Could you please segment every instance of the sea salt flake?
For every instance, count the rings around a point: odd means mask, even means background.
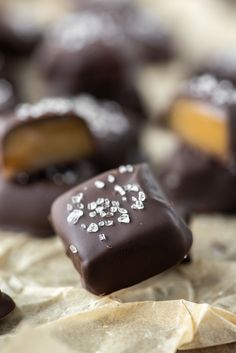
[[[68,215],[67,220],[68,223],[71,224],[75,225],[83,215],[83,211],[81,210],[76,209],[74,210]]]
[[[131,191],[136,192],[140,191],[139,190],[139,189],[138,185],[134,184],[127,184],[124,188],[125,190],[131,192]]]
[[[127,173],[125,172],[127,171],[126,167],[127,166],[121,165],[118,169],[121,174]]]
[[[76,247],[72,244],[69,246],[70,251],[74,254],[78,253],[78,251]]]
[[[103,189],[105,187],[105,183],[102,181],[96,180],[98,181],[94,181],[96,182],[94,183],[97,189],[98,188],[99,189]]]
[[[96,233],[99,229],[98,225],[96,223],[92,223],[88,226],[87,231],[89,233]]]
[[[96,203],[98,204],[96,205],[100,205],[104,203],[104,198],[97,198]]]
[[[127,201],[127,197],[122,197],[122,201],[125,202]]]
[[[96,208],[96,211],[98,214],[102,212],[103,210],[103,206],[100,206]]]
[[[90,217],[93,218],[96,216],[96,212],[95,211],[91,211],[89,214]]]
[[[72,197],[72,203],[76,204],[77,202],[78,204],[82,201],[83,197],[83,193],[79,193],[79,194]]]
[[[112,206],[110,209],[111,214],[112,213],[116,213],[118,209],[116,206]]]
[[[115,185],[114,188],[114,190],[120,194],[122,196],[124,196],[126,193],[124,189],[119,185]]]
[[[114,216],[114,213],[110,212],[107,212],[106,214],[106,218],[109,218]]]
[[[142,191],[140,191],[138,195],[139,201],[143,202],[144,200],[145,202],[146,197],[145,193]]]
[[[119,205],[119,201],[113,201],[111,202],[112,206],[117,207],[119,207],[120,203]]]
[[[113,220],[108,220],[106,221],[105,222],[105,226],[111,226],[115,223],[114,222]]]
[[[133,209],[135,209],[139,210],[144,209],[144,205],[141,201],[137,201],[136,203],[131,205],[132,210]]]
[[[98,226],[101,227],[102,227],[106,224],[105,223],[104,221],[100,221],[99,223],[98,221]]]
[[[84,204],[81,203],[76,206],[80,209],[84,209]]]
[[[71,212],[73,210],[73,206],[71,204],[67,204],[67,212]]]
[[[132,196],[132,201],[137,202],[138,200],[136,197]]]
[[[123,214],[118,218],[118,222],[122,223],[126,223],[126,224],[130,223],[130,218],[128,214]]]
[[[106,239],[106,238],[105,234],[101,233],[103,234],[99,234],[99,240],[101,241],[105,241]]]
[[[114,183],[115,181],[115,177],[114,176],[110,174],[109,176],[108,174],[107,181],[110,183]]]
[[[130,165],[126,165],[126,168],[127,172],[132,173],[134,169],[132,165],[128,164]]]
[[[102,218],[106,217],[107,213],[103,211],[102,212],[101,210],[100,215]]]
[[[96,209],[97,205],[97,203],[96,202],[92,202],[88,204],[87,207],[88,209],[92,211]]]
[[[85,224],[81,224],[81,228],[85,230],[87,228]]]
[[[123,214],[127,214],[128,212],[125,208],[121,208],[119,207],[118,209],[119,213]]]

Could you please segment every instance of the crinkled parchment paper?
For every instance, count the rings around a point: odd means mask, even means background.
[[[23,235],[1,234],[0,239],[0,288],[12,296],[17,304],[17,309],[0,324],[0,351],[4,353],[28,353],[49,352],[70,353],[74,352],[87,353],[110,353],[114,352],[131,353],[172,353],[179,349],[199,348],[228,343],[236,341],[236,255],[235,232],[236,218],[215,215],[210,217],[200,216],[194,218],[191,226],[194,233],[193,260],[192,264],[184,264],[135,286],[112,294],[106,297],[98,297],[89,293],[81,287],[80,278],[65,255],[60,241],[56,238],[45,240],[32,239]]]

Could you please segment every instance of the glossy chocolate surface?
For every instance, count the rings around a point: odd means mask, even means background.
[[[15,303],[14,302],[9,296],[4,293],[0,291],[0,320],[4,318],[13,311],[15,307]]]
[[[25,173],[19,174],[15,181],[7,181],[0,175],[0,228],[11,231],[22,232],[26,232],[32,235],[43,237],[55,234],[54,233],[48,218],[50,212],[50,208],[54,200],[79,182],[81,182],[93,176],[95,172],[93,167],[88,162],[82,162],[76,166],[55,167],[47,168],[46,170],[34,175],[29,175]]]
[[[161,183],[169,198],[177,209],[184,214],[200,213],[223,212],[236,212],[236,169],[229,165],[228,166],[219,160],[197,150],[193,149],[186,145],[182,145],[176,152],[165,168],[160,177]]]
[[[192,236],[190,231],[171,206],[163,194],[149,167],[145,163],[134,166],[128,165],[104,173],[78,186],[56,200],[52,207],[51,217],[56,233],[62,238],[67,254],[80,274],[84,285],[88,290],[98,295],[107,294],[119,289],[133,285],[165,270],[181,262],[190,249],[192,241]]]

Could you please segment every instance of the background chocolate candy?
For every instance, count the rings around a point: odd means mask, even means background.
[[[15,304],[11,298],[7,295],[4,293],[0,291],[0,320],[4,318],[10,313],[14,310],[15,306]]]
[[[227,162],[233,162],[236,158],[236,149],[235,145],[236,135],[235,119],[236,93],[236,89],[233,83],[228,80],[223,80],[209,74],[204,74],[192,78],[185,84],[171,107],[169,120],[170,127],[186,142],[192,146],[220,159]]]
[[[191,232],[179,217],[164,196],[149,167],[145,164],[121,166],[116,170],[111,170],[88,181],[78,186],[56,200],[52,207],[51,217],[56,233],[62,238],[67,254],[73,262],[75,267],[81,275],[84,286],[90,291],[99,295],[106,294],[142,281],[171,267],[182,261],[189,250],[192,242]]]
[[[173,57],[173,49],[169,35],[157,19],[145,14],[138,6],[130,3],[110,4],[101,2],[94,4],[89,2],[84,6],[82,11],[68,15],[55,25],[46,36],[42,45],[38,50],[37,60],[48,89],[49,95],[64,95],[84,93],[89,93],[100,99],[108,99],[116,101],[126,108],[139,113],[139,116],[146,116],[142,101],[136,86],[136,69],[145,62],[156,61],[167,61]]]
[[[60,22],[55,25],[47,35],[44,42],[39,50],[39,59],[40,65],[44,74],[50,81],[55,82],[56,87],[60,84],[64,90],[63,94],[75,94],[83,92],[102,94],[103,98],[107,98],[107,92],[115,92],[118,85],[118,88],[125,79],[126,82],[126,69],[130,58],[132,47],[131,49],[121,29],[113,20],[112,16],[107,13],[102,13],[98,15],[91,11],[83,11],[85,12],[71,14],[63,18]]]
[[[236,169],[229,165],[228,166],[214,158],[197,150],[193,149],[186,145],[182,145],[176,152],[160,176],[161,183],[170,200],[173,202],[175,207],[183,214],[219,212],[236,212]]]
[[[50,212],[50,208],[54,200],[59,196],[77,184],[91,177],[95,174],[94,168],[88,162],[81,162],[77,165],[58,167],[51,167],[37,174],[31,175],[24,173],[19,174],[15,181],[7,181],[0,175],[0,228],[6,230],[29,233],[30,235],[45,236],[53,235],[54,233],[48,218]]]
[[[126,0],[117,1],[97,0],[90,0],[88,1],[79,1],[78,6],[79,10],[89,10],[98,13],[108,13],[112,15],[114,19],[125,33],[132,45],[135,46],[139,60],[156,61],[168,60],[174,57],[174,50],[172,41],[168,31],[156,14],[154,16],[145,9],[145,10],[134,1]]]
[[[1,124],[2,170],[5,176],[9,178],[20,172],[33,172],[47,167],[51,165],[70,162],[76,162],[85,158],[92,158],[96,159],[97,163],[104,166],[109,165],[117,165],[120,161],[124,161],[127,155],[132,152],[132,148],[136,148],[137,130],[137,125],[132,125],[121,108],[116,103],[110,102],[97,103],[92,97],[86,96],[80,96],[76,98],[66,99],[61,98],[45,99],[34,105],[26,104],[20,107],[15,116]]]

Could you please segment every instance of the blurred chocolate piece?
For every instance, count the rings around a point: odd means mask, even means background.
[[[15,306],[15,304],[13,300],[7,295],[1,291],[0,292],[0,320],[3,319],[14,310]]]
[[[25,14],[5,8],[0,8],[0,51],[6,54],[11,55],[24,55],[30,53],[35,47],[39,43],[41,36],[41,29],[28,16],[26,18]]]
[[[100,175],[78,186],[56,200],[52,207],[51,217],[56,233],[62,238],[67,254],[71,259],[82,278],[83,284],[89,291],[98,295],[103,295],[135,284],[159,273],[181,262],[189,251],[192,241],[191,232],[178,216],[163,194],[149,167],[145,163],[134,166],[130,165],[123,166]]]
[[[102,13],[98,15],[90,11],[83,11],[85,12],[71,14],[66,16],[58,23],[54,26],[48,34],[39,52],[39,60],[42,71],[46,77],[56,88],[60,85],[65,94],[76,94],[82,92],[97,93],[106,97],[107,92],[114,92],[124,80],[126,73],[125,71],[129,62],[132,49],[126,39],[121,28],[114,21],[112,16],[107,13]]]
[[[37,60],[43,76],[46,80],[48,87],[48,95],[73,95],[81,93],[89,93],[100,99],[108,99],[116,101],[123,106],[137,112],[143,117],[145,113],[142,102],[136,87],[135,74],[137,68],[142,62],[159,61],[166,61],[173,56],[169,36],[155,18],[146,17],[137,6],[119,5],[116,12],[111,4],[107,8],[103,6],[92,6],[88,3],[81,12],[67,15],[51,29],[38,51]]]
[[[236,211],[236,169],[223,163],[219,160],[197,150],[193,149],[186,145],[182,145],[176,152],[159,177],[162,185],[167,195],[181,214],[203,213],[224,212],[232,213]]]
[[[236,125],[235,121],[236,105],[236,91],[235,87],[231,81],[218,79],[218,78],[209,74],[205,74],[194,77],[187,82],[173,103],[170,110],[169,125],[181,138],[191,146],[227,162],[235,161],[236,157]]]
[[[1,161],[2,171],[5,177],[10,178],[15,176],[21,172],[31,173],[45,168],[52,165],[74,162],[87,158],[93,158],[100,164],[106,165],[112,163],[117,165],[121,159],[125,159],[126,151],[136,146],[136,126],[132,126],[130,122],[122,110],[116,103],[110,102],[97,103],[94,99],[88,96],[78,96],[80,97],[68,99],[60,98],[45,99],[33,105],[26,104],[21,106],[16,112],[14,117],[10,118],[2,123],[0,131],[1,147]]]
[[[18,174],[16,179],[12,181],[8,181],[0,175],[0,228],[5,230],[28,233],[32,235],[43,237],[55,234],[48,220],[51,205],[56,198],[79,183],[87,179],[92,177],[96,172],[89,162],[81,162],[77,165],[66,166],[60,167],[51,167],[39,173],[32,175],[25,173]]]
[[[175,55],[172,41],[169,33],[159,17],[155,13],[155,15],[138,5],[135,1],[125,0],[116,0],[112,1],[106,0],[90,0],[88,1],[80,1],[78,5],[79,9],[82,10],[92,11],[97,14],[107,13],[110,14],[125,34],[127,39],[135,48],[136,55],[143,60],[152,61],[163,61],[172,59]]]

